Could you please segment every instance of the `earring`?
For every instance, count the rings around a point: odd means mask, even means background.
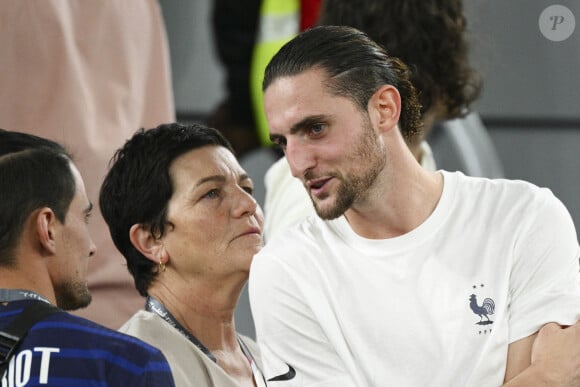
[[[159,262],[158,273],[160,272],[164,272],[166,271],[166,267],[165,263],[164,263],[160,260]]]

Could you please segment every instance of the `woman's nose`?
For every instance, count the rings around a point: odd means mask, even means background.
[[[237,198],[234,210],[234,216],[238,217],[246,215],[253,215],[256,211],[258,206],[257,202],[253,196],[253,195],[243,189],[240,189],[238,198]]]

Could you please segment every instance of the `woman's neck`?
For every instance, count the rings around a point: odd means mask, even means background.
[[[213,353],[217,351],[233,351],[239,347],[235,326],[234,317],[235,308],[241,289],[229,291],[221,289],[211,289],[192,281],[185,284],[179,285],[180,281],[172,277],[168,271],[150,287],[149,294],[161,303],[164,307],[187,332],[196,338]],[[171,282],[171,287],[164,285]]]
[[[149,294],[162,305],[188,334],[194,337],[194,341],[201,343],[202,351],[209,350],[209,356],[230,376],[241,386],[255,386],[250,362],[240,345],[235,327],[234,312],[243,285],[236,289],[226,293],[223,288],[217,289],[211,289],[206,286],[198,285],[193,281],[183,286],[175,285],[180,282],[172,278],[168,271],[162,275],[166,277],[159,280],[149,289]],[[164,282],[171,283],[171,287],[165,286]]]

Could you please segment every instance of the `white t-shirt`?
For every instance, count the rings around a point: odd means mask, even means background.
[[[580,319],[579,247],[573,223],[566,207],[549,191],[521,181],[495,180],[466,177],[462,173],[442,172],[445,181],[442,196],[432,215],[415,230],[399,237],[383,240],[369,240],[354,234],[344,216],[330,222],[312,217],[272,239],[254,259],[250,274],[250,300],[267,378],[283,373],[291,366],[297,371],[295,377],[284,385],[350,386],[500,386],[504,378],[508,345],[535,332],[548,321],[571,324]]]

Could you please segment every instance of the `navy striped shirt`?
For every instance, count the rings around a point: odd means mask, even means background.
[[[146,386],[173,387],[174,383],[169,365],[161,351],[133,337],[114,331],[82,318],[63,312],[50,315],[33,325],[12,358],[8,369],[1,380],[1,387],[32,386],[51,386],[68,387],[91,386],[107,387],[116,386]],[[21,312],[28,303],[43,301],[22,300],[10,302],[6,305],[0,305],[0,330],[7,326],[17,314]]]

